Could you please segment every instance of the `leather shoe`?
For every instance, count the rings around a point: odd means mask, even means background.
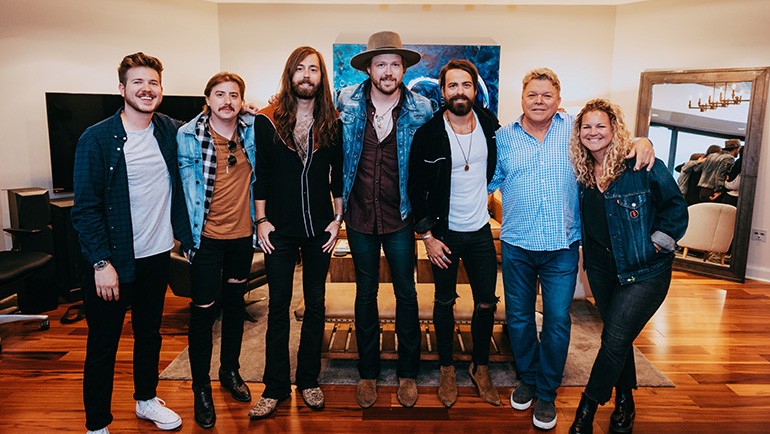
[[[399,386],[397,392],[397,398],[400,404],[405,407],[409,408],[414,406],[417,400],[418,396],[418,392],[416,384],[416,379],[412,378],[399,378]]]
[[[438,395],[439,399],[445,407],[449,408],[456,402],[458,391],[457,392],[456,375],[456,371],[454,366],[450,365],[451,366],[440,366],[440,384],[438,390]]]
[[[495,406],[499,406],[501,403],[499,393],[498,391],[492,383],[487,365],[476,365],[472,362],[469,367],[469,376],[473,383],[476,387],[480,397],[484,401]]]
[[[211,384],[206,384],[205,386],[193,388],[194,396],[194,418],[196,423],[203,428],[207,429],[213,427],[216,421],[216,415],[213,402]]]
[[[377,392],[376,379],[361,379],[358,384],[356,392],[356,397],[359,404],[362,408],[368,408],[372,406],[376,402],[377,398]]]
[[[249,388],[239,374],[238,370],[224,371],[220,369],[219,372],[219,380],[221,385],[230,392],[231,396],[237,401],[242,402],[248,402],[252,400]]]
[[[621,392],[616,390],[615,403],[615,409],[611,415],[610,420],[610,432],[615,433],[624,434],[631,433],[633,429],[633,425],[635,417],[635,407],[631,391]]]
[[[588,398],[583,392],[580,402],[576,411],[575,419],[569,429],[569,434],[592,434],[594,417],[598,407],[598,403]]]

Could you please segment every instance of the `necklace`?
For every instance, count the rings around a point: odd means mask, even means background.
[[[463,148],[456,131],[455,128],[448,115],[444,116],[448,122],[463,156],[465,163],[464,170],[467,171],[469,170],[469,159],[470,157],[473,138],[473,132],[475,129],[475,116],[472,117],[470,134],[470,138],[468,147],[468,151],[467,156]]]
[[[377,129],[383,129],[382,122],[384,119],[394,108],[400,100],[400,93],[393,104],[381,115],[377,115],[376,108],[375,109],[374,117],[376,124]],[[392,122],[392,116],[389,122],[385,128],[389,128],[390,122]]]

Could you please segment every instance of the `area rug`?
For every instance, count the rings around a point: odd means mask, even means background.
[[[600,345],[600,335],[602,326],[597,309],[588,300],[575,300],[571,307],[572,326],[571,339],[562,386],[584,386],[587,382],[593,362]],[[248,312],[257,319],[256,323],[246,322],[240,362],[241,366],[240,373],[246,381],[261,382],[264,368],[264,339],[266,331],[267,307],[267,286],[251,291],[249,299],[262,300],[247,307]],[[319,380],[320,384],[357,384],[359,378],[355,360],[323,359]],[[634,347],[639,387],[674,387],[673,383],[648,360],[638,349]],[[188,349],[184,349],[161,374],[160,378],[166,380],[190,380]],[[513,362],[490,363],[490,371],[494,385],[501,387],[510,387],[518,384]],[[418,378],[418,386],[439,386],[438,365],[436,361],[422,361]],[[301,324],[291,315],[290,345],[292,379],[296,366],[296,352]],[[398,385],[395,370],[395,361],[383,361],[381,375],[378,381],[379,385]],[[213,380],[218,379],[220,338],[220,324],[219,320],[215,325],[213,354],[210,375]],[[457,386],[472,386],[467,373],[468,363],[457,363]],[[295,292],[292,302],[292,312],[301,300],[301,283],[295,278]]]

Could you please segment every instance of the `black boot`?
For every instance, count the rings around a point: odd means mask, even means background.
[[[575,419],[569,430],[569,434],[592,434],[592,427],[594,416],[598,407],[598,403],[589,398],[583,393],[578,407],[576,411]]]
[[[610,420],[610,432],[615,433],[624,434],[632,432],[635,415],[635,407],[633,397],[631,390],[627,390],[623,391],[616,389],[615,404],[615,409],[611,415]]]
[[[203,428],[210,428],[214,426],[216,421],[216,416],[212,398],[212,390],[210,384],[206,384],[205,386],[197,387],[193,387],[194,397],[194,417],[197,424]]]

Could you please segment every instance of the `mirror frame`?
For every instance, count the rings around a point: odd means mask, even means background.
[[[683,270],[744,283],[745,278],[747,259],[760,152],[763,136],[763,130],[768,94],[768,79],[770,75],[770,67],[763,68],[735,68],[696,70],[646,71],[641,74],[636,125],[636,137],[647,137],[651,118],[652,91],[655,84],[678,84],[724,82],[751,82],[752,85],[743,154],[743,165],[741,171],[741,181],[733,243],[733,253],[729,268],[702,262],[684,260],[678,257],[674,262],[674,269]]]

